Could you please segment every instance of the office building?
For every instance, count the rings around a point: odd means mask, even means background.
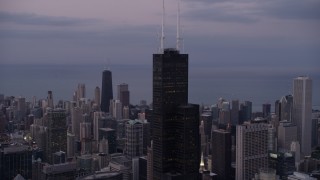
[[[297,126],[297,132],[298,141],[300,142],[301,146],[301,152],[304,156],[309,155],[311,155],[311,140],[312,140],[311,136],[312,130],[311,131],[312,121],[312,81],[309,77],[302,76],[295,78],[293,81],[293,121]]]
[[[280,179],[287,179],[288,176],[293,174],[293,173],[295,170],[295,161],[294,156],[292,153],[288,152],[284,152],[280,151],[281,152],[270,152],[269,155],[269,168],[272,168],[276,170],[276,174],[279,175]]]
[[[114,99],[113,98],[113,94],[112,79],[112,74],[110,70],[104,70],[102,75],[102,79],[101,102],[101,111],[105,112],[109,112],[110,100]]]
[[[121,104],[120,100],[111,100],[110,103],[110,113],[114,119],[115,118],[117,120],[123,119],[122,118],[122,102]]]
[[[96,106],[100,107],[100,104],[101,100],[100,102],[101,97],[100,88],[97,86],[94,91],[94,102],[98,105]]]
[[[163,53],[153,55],[153,115],[152,122],[153,144],[153,179],[155,180],[169,178],[174,178],[197,179],[200,161],[199,123],[199,106],[195,105],[188,105],[188,54],[180,54],[178,50],[174,49],[164,49]]]
[[[104,138],[108,140],[108,154],[116,153],[117,151],[116,149],[117,145],[116,136],[117,138],[116,131],[114,129],[108,128],[99,128],[99,141],[103,139]]]
[[[118,95],[117,93],[117,99],[121,101],[120,102],[122,103],[122,109],[125,106],[129,106],[130,104],[130,93],[128,88],[128,84],[124,83],[120,84],[117,87],[118,93],[117,91]]]
[[[231,133],[222,129],[217,129],[219,130],[213,130],[212,135],[212,151],[211,155],[212,159],[211,164],[212,162],[212,172],[216,174],[217,174],[217,178],[220,180],[228,180],[230,179],[231,171]]]
[[[283,96],[280,101],[281,110],[279,111],[281,111],[280,116],[280,121],[286,120],[291,121],[292,121],[293,105],[293,96],[291,95],[285,95],[287,96]]]
[[[288,121],[280,121],[278,128],[278,149],[281,150],[290,150],[291,148],[291,143],[297,141],[297,126],[292,123]]]
[[[266,118],[270,116],[271,110],[271,104],[267,103],[263,104],[262,110],[263,114],[263,117]]]
[[[143,152],[143,123],[139,120],[130,120],[125,123],[126,132],[126,141],[125,146],[126,144],[125,153],[126,155],[131,158],[142,156]]]
[[[73,107],[71,110],[71,118],[72,132],[76,137],[77,140],[79,140],[80,136],[80,123],[82,120],[83,110],[81,108],[77,107]]]
[[[81,84],[78,84],[77,95],[77,97],[78,95],[77,100],[79,100],[86,97],[86,91],[85,84],[79,83]]]
[[[53,94],[52,91],[48,91],[47,102],[47,107],[54,108],[53,98]]]
[[[32,150],[30,150],[28,146],[22,145],[12,145],[4,146],[4,143],[0,148],[0,179],[13,179],[19,174],[20,174],[26,179],[30,179],[32,176]]]
[[[53,164],[53,153],[60,151],[68,152],[67,151],[67,132],[66,117],[65,110],[59,109],[49,109],[47,113],[48,124],[47,125],[47,131],[48,131],[46,140],[47,140],[46,144],[45,159],[49,164]]]
[[[256,123],[252,124],[249,122],[237,126],[236,132],[237,136],[236,147],[236,180],[243,180],[252,179],[256,173],[259,173],[259,169],[268,167],[268,125],[263,123]]]
[[[231,115],[231,121],[232,125],[238,125],[239,121],[239,100],[232,100],[232,104]]]

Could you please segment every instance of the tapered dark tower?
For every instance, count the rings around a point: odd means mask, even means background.
[[[153,57],[153,139],[153,180],[168,179],[198,179],[198,175],[200,159],[199,146],[199,130],[198,126],[199,118],[199,109],[197,105],[188,105],[188,54],[180,54],[178,50],[174,49],[165,49],[163,54],[154,54]]]
[[[101,111],[105,112],[109,112],[110,100],[114,99],[113,98],[112,80],[112,74],[110,70],[104,70],[102,76],[102,82],[101,99]]]

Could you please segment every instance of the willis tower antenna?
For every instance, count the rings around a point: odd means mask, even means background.
[[[163,13],[162,22],[162,28],[160,53],[153,55],[153,96],[152,133],[152,138],[153,146],[152,153],[153,157],[152,164],[152,180],[182,179],[187,180],[195,180],[199,179],[200,158],[199,116],[199,105],[188,103],[188,54],[181,54],[178,49],[180,49],[180,32],[177,32],[177,48],[164,48],[164,13]],[[180,21],[178,12],[177,22]],[[179,31],[179,22],[176,29]],[[163,12],[164,12],[164,0],[163,2]]]

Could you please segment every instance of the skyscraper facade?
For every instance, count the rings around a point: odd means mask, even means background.
[[[114,99],[113,98],[112,78],[112,74],[110,70],[104,70],[102,76],[102,82],[101,99],[101,111],[105,112],[109,112],[110,100]]]
[[[300,142],[301,146],[301,153],[304,155],[310,155],[311,153],[311,136],[312,130],[311,132],[312,120],[312,81],[309,77],[301,76],[294,79],[293,82],[293,121],[297,126],[297,132],[298,141]]]
[[[217,179],[222,180],[228,180],[232,177],[230,177],[231,173],[231,133],[222,129],[217,129],[219,130],[214,130],[212,133],[212,172],[216,174],[217,174]]]
[[[100,89],[98,86],[96,87],[94,93],[95,91],[94,96],[95,96],[94,100],[96,104],[100,107],[100,101],[101,97],[99,96],[101,96]]]
[[[127,106],[129,106],[130,102],[130,93],[128,88],[128,84],[124,83],[120,84],[117,87],[118,93],[117,91],[118,95],[117,93],[117,99],[121,101],[122,105],[122,107]]]
[[[143,152],[143,125],[141,121],[139,120],[130,120],[125,123],[126,128],[126,144],[125,153],[128,157],[132,158],[142,156]]]
[[[243,180],[252,179],[256,173],[259,173],[259,168],[268,168],[268,125],[263,123],[259,123],[251,124],[250,122],[246,122],[243,124],[237,126],[236,132],[237,136],[236,147],[236,180]]]
[[[199,114],[198,106],[187,106],[188,102],[188,54],[181,54],[175,49],[165,49],[163,54],[153,54],[153,128],[153,179],[164,179],[172,176],[189,179],[197,179],[200,161],[199,142],[199,117],[195,115]],[[198,154],[191,157],[186,155],[191,152]],[[186,172],[185,166],[191,167]]]
[[[48,130],[47,136],[46,149],[45,155],[46,157],[46,161],[51,164],[53,163],[53,153],[60,151],[67,152],[67,132],[66,117],[65,110],[61,109],[57,109],[53,110],[54,109],[49,109],[47,114],[48,122],[47,126]]]

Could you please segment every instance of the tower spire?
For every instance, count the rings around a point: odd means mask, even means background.
[[[165,9],[164,0],[162,2],[163,6],[162,13],[162,17],[161,32],[160,47],[160,53],[163,53],[164,51],[164,41],[165,37],[164,32],[164,25],[165,21],[164,23],[165,15]]]
[[[181,44],[180,39],[181,41],[180,32],[180,0],[178,0],[177,15],[177,35],[176,39],[177,37],[176,42],[177,40],[176,45],[176,49],[179,50],[180,50],[181,46]]]

